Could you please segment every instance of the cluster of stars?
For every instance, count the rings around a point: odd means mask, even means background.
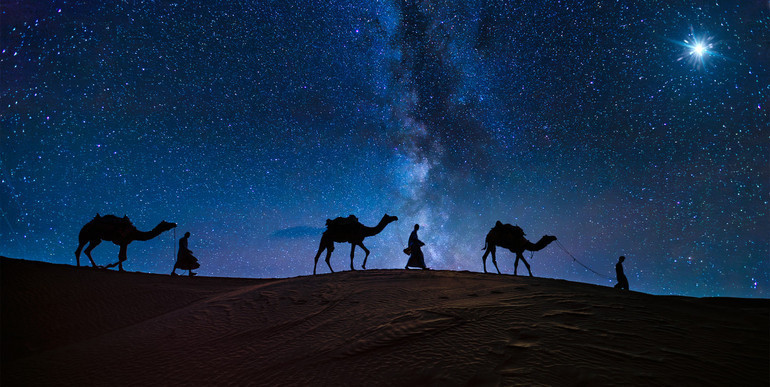
[[[0,255],[73,264],[78,229],[97,214],[128,215],[140,230],[150,229],[162,219],[179,223],[179,229],[129,247],[126,269],[163,273],[171,271],[177,239],[190,230],[190,247],[201,260],[201,276],[278,277],[308,275],[326,219],[354,214],[366,225],[375,225],[385,212],[401,219],[367,241],[370,268],[403,268],[403,245],[414,223],[420,223],[428,265],[437,269],[480,271],[484,236],[497,220],[522,226],[531,241],[549,233],[588,266],[611,277],[617,257],[623,254],[632,289],[659,294],[758,297],[768,296],[768,123],[765,103],[769,98],[767,53],[768,9],[754,2],[695,4],[655,1],[641,8],[622,3],[438,1],[374,2],[289,0],[280,2],[183,3],[140,3],[14,4],[1,8],[0,98]],[[534,275],[608,285],[612,283],[574,264],[559,248],[546,248],[531,261]],[[98,263],[109,263],[117,256],[117,248],[104,242],[93,253]],[[331,259],[337,269],[348,267],[349,249],[340,245]],[[513,259],[500,251],[500,270],[512,273]]]

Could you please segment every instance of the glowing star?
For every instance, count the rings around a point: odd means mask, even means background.
[[[703,56],[706,51],[705,46],[701,43],[697,43],[693,48],[693,52],[694,54],[699,56]]]
[[[714,50],[717,44],[714,40],[714,37],[704,34],[700,37],[696,37],[694,32],[691,30],[690,36],[681,43],[676,43],[686,48],[682,56],[677,59],[678,61],[685,60],[696,68],[703,69],[706,67],[706,59],[710,56],[718,56]]]

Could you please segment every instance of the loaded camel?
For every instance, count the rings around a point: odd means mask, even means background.
[[[123,271],[122,263],[127,259],[127,245],[136,240],[145,241],[152,239],[164,232],[176,227],[176,223],[161,221],[156,227],[149,231],[139,231],[132,223],[126,215],[122,218],[112,215],[101,216],[98,214],[93,219],[83,226],[79,234],[79,245],[75,252],[77,265],[80,266],[80,254],[83,248],[88,244],[84,252],[89,259],[93,267],[97,267],[91,255],[91,251],[103,241],[111,241],[116,245],[120,246],[119,255],[119,261],[105,267],[108,268],[118,265],[119,271]]]
[[[529,264],[524,258],[523,251],[539,251],[557,239],[555,236],[545,235],[537,243],[532,243],[525,238],[526,235],[520,227],[509,224],[503,224],[499,221],[497,221],[494,228],[490,230],[486,237],[483,258],[484,271],[486,274],[486,260],[488,255],[492,253],[492,260],[499,275],[500,273],[496,260],[496,245],[505,248],[516,254],[516,258],[514,266],[514,275],[517,275],[517,269],[519,260],[523,261],[531,277],[532,275]]]
[[[330,260],[331,254],[334,250],[334,242],[341,243],[346,242],[351,244],[350,263],[351,270],[355,270],[353,264],[354,254],[356,246],[361,247],[365,252],[365,257],[362,266],[364,270],[370,251],[362,244],[365,238],[379,234],[388,224],[399,219],[395,216],[391,216],[386,213],[375,227],[369,227],[361,224],[355,216],[351,215],[346,218],[340,217],[333,220],[329,219],[326,222],[327,230],[323,232],[318,251],[315,257],[313,274],[316,275],[316,267],[320,256],[325,249],[327,251],[325,260],[331,272],[334,272],[330,264]]]

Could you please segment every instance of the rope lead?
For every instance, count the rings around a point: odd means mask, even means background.
[[[576,262],[580,265],[586,269],[603,278],[611,280],[613,279],[596,271],[584,264],[578,260],[568,251],[564,247],[558,240],[556,242],[559,247]]]

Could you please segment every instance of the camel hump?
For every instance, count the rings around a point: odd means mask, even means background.
[[[518,237],[522,237],[526,235],[523,230],[522,228],[517,225],[513,226],[515,225],[506,224],[505,226],[508,231],[512,234]]]
[[[504,224],[498,220],[493,229],[515,237],[522,237],[526,235],[521,227],[517,225],[508,224]]]
[[[102,216],[98,216],[91,222],[98,222],[101,226],[105,226],[117,229],[118,228],[129,228],[134,226],[127,216],[121,217],[123,218],[113,215],[106,215]]]
[[[332,228],[341,227],[349,225],[358,223],[358,218],[352,214],[347,217],[338,217],[334,219],[327,219],[326,224],[327,228]]]

